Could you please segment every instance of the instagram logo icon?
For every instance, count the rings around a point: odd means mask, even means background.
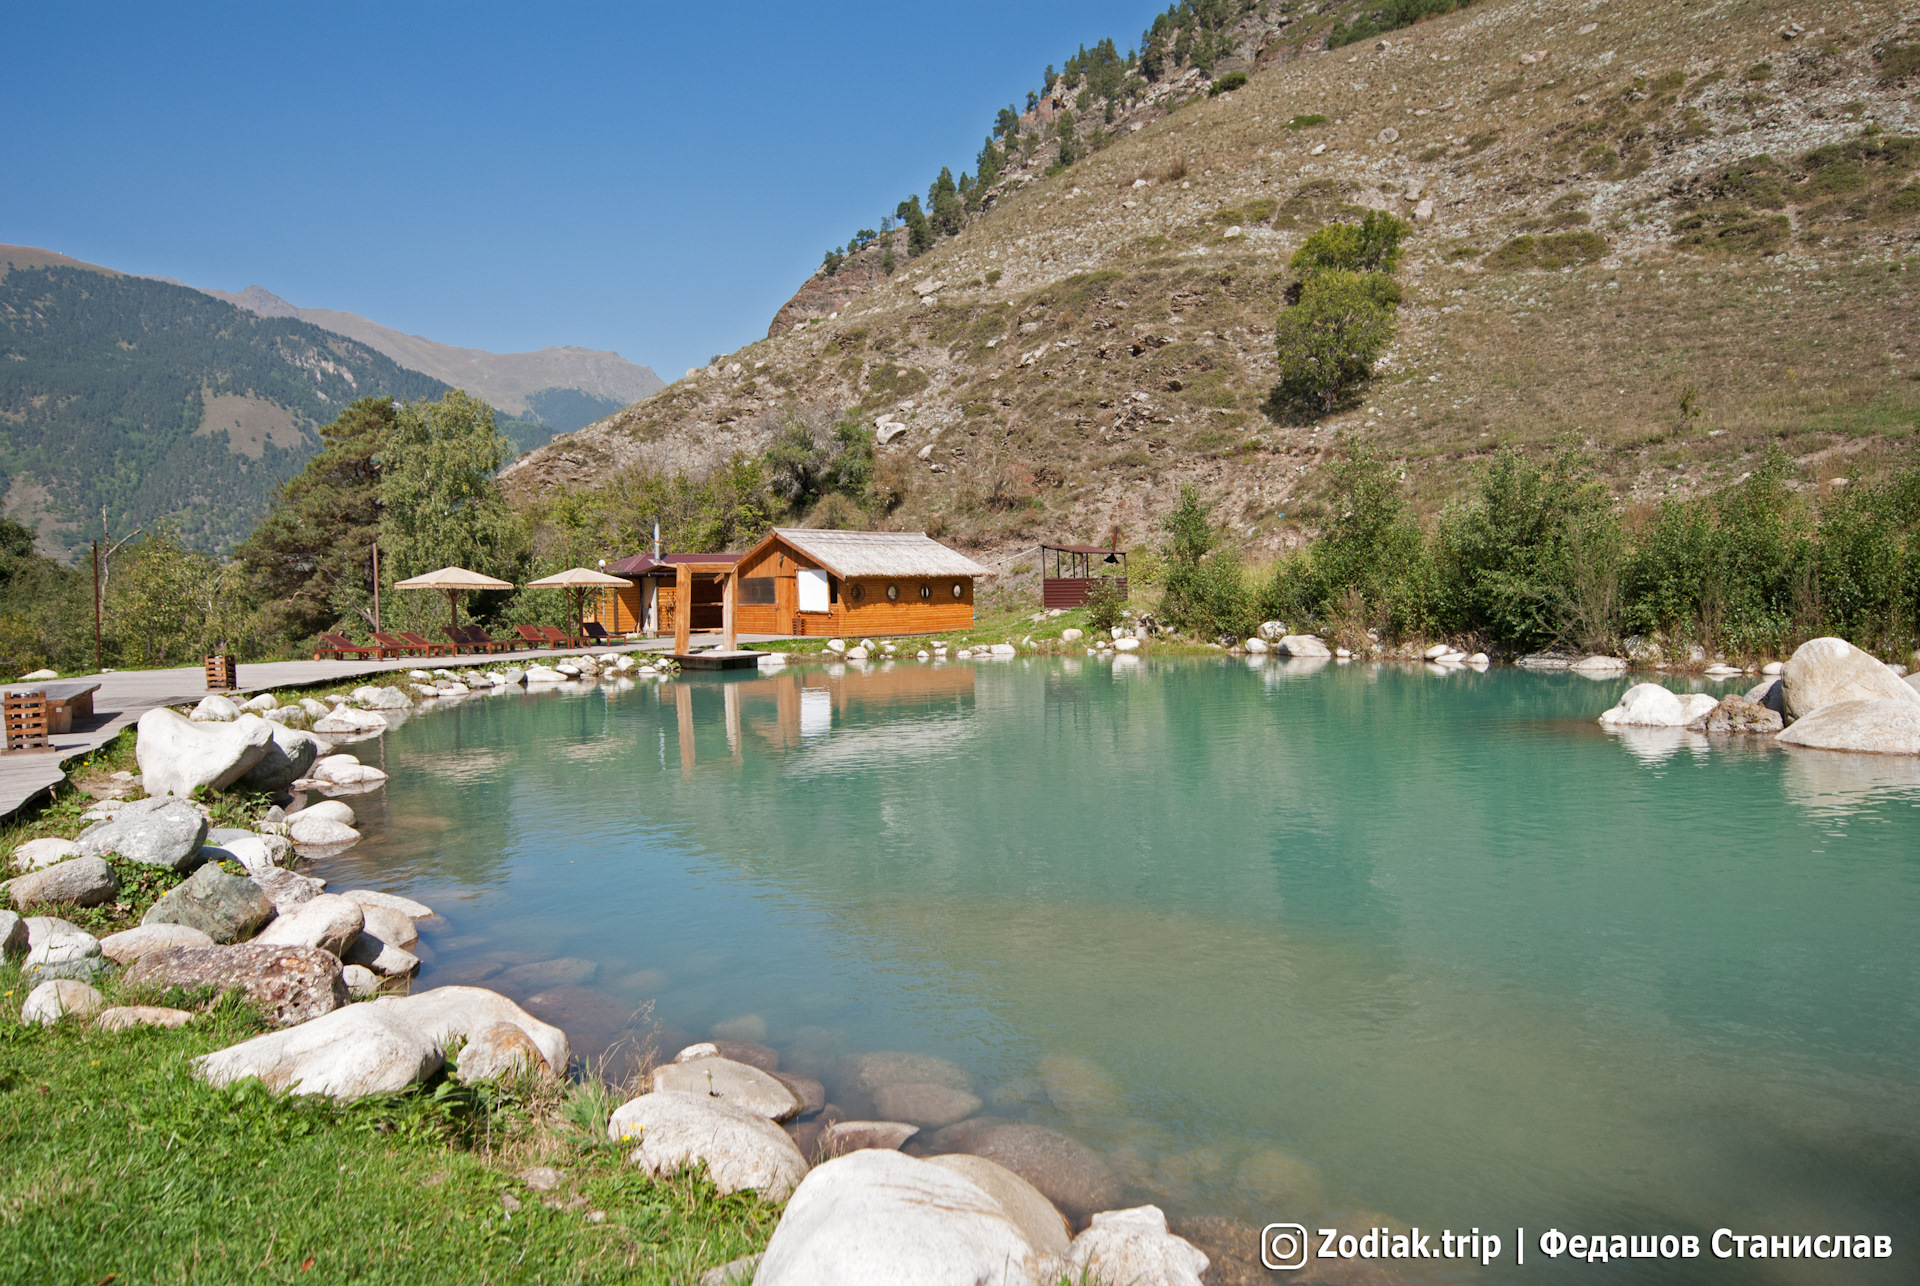
[[[1305,1266],[1308,1254],[1308,1234],[1303,1225],[1288,1223],[1273,1223],[1265,1226],[1261,1234],[1261,1256],[1264,1267],[1275,1270],[1298,1270]]]

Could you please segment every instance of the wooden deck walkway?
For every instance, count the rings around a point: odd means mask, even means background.
[[[101,675],[62,675],[62,680],[83,680],[101,685],[94,695],[95,717],[68,733],[51,736],[51,750],[0,753],[0,821],[6,820],[64,780],[66,763],[103,745],[149,710],[164,705],[195,704],[206,695],[204,671],[197,666],[170,669],[115,672]],[[566,656],[613,651],[664,651],[674,644],[670,638],[571,649],[537,650],[488,656],[395,659],[386,661],[289,661],[240,665],[238,696],[282,688],[324,684],[412,669],[454,665],[519,664],[554,661]]]

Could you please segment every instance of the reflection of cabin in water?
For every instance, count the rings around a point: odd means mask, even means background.
[[[1093,585],[1106,576],[1115,579],[1121,599],[1127,598],[1126,552],[1110,547],[1041,544],[1042,606],[1047,609],[1080,607],[1086,604]]]
[[[799,636],[844,635],[886,636],[964,630],[973,627],[975,578],[991,573],[976,562],[920,533],[776,529],[738,560],[736,620],[740,632]]]
[[[605,565],[605,573],[627,579],[631,587],[616,589],[589,604],[586,619],[599,622],[609,633],[620,634],[637,631],[652,635],[675,632],[677,564],[736,563],[742,555],[719,553],[668,553],[663,555],[641,554]],[[690,630],[697,631],[720,631],[723,625],[724,574],[697,573],[692,577]]]
[[[720,748],[710,730],[717,723],[723,733],[726,758],[737,761],[744,756],[743,733],[753,738],[768,753],[791,751],[831,734],[835,727],[879,717],[898,723],[917,712],[934,721],[969,715],[975,704],[975,670],[971,665],[883,663],[875,668],[832,666],[708,684],[680,683],[669,685],[674,706],[681,773],[688,776],[701,758],[700,742],[705,739],[707,760],[718,759]]]

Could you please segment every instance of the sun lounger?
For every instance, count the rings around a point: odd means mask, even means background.
[[[393,633],[373,632],[372,637],[390,656],[431,655],[430,648],[424,644],[412,642],[399,635]]]
[[[545,625],[537,627],[545,638],[554,648],[565,647],[579,647],[585,645],[586,640],[569,635],[565,633],[555,626]]]
[[[441,655],[453,655],[458,649],[453,645],[434,642],[415,632],[400,632],[400,637],[415,647],[424,648],[428,656]]]
[[[596,621],[582,622],[582,630],[587,639],[594,643],[603,643],[611,641],[611,637],[602,625]]]
[[[357,657],[370,656],[376,659],[384,659],[384,650],[378,646],[359,646],[345,636],[337,633],[324,633],[320,636],[320,646],[315,649],[314,660],[335,659],[345,659],[350,654]]]
[[[540,630],[543,628],[529,625],[516,625],[515,630],[521,640],[533,648],[550,648],[558,645]]]
[[[466,625],[444,631],[466,650],[491,653],[512,649],[513,643],[492,640],[479,625]]]

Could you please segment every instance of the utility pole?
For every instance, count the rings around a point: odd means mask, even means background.
[[[378,563],[378,554],[377,537],[372,543],[373,596],[374,600],[374,628],[376,632],[382,629],[380,615],[380,585]]]
[[[99,542],[96,538],[92,543],[94,632],[96,659],[96,673],[100,673],[102,666],[100,571],[100,551]]]

